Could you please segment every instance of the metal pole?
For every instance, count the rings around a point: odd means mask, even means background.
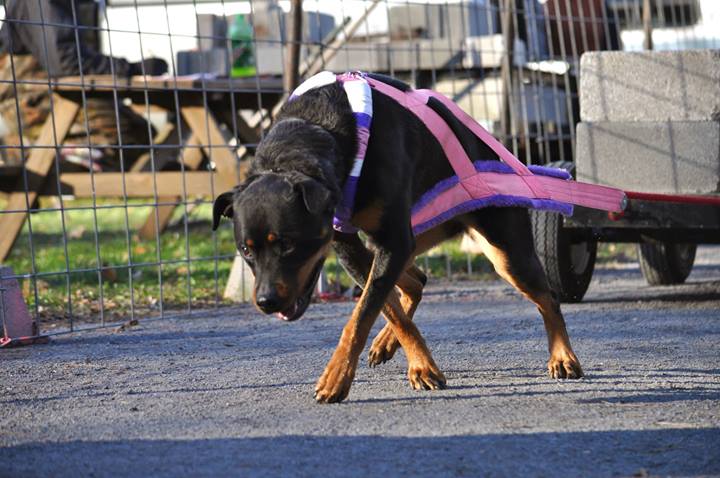
[[[643,46],[645,50],[653,50],[652,31],[653,27],[652,26],[651,0],[643,0],[643,19],[644,39]]]
[[[501,15],[501,23],[504,46],[504,53],[501,68],[501,73],[503,89],[502,104],[501,127],[503,135],[503,141],[507,147],[511,147],[512,143],[512,102],[511,98],[512,80],[512,69],[514,62],[514,26],[513,17],[514,0],[504,0]]]
[[[0,338],[8,338],[6,331],[5,306],[5,292],[6,290],[2,282],[2,277],[1,275],[2,267],[0,264]]]
[[[284,87],[287,92],[291,92],[299,85],[299,77],[300,51],[302,39],[302,19],[303,15],[302,4],[302,0],[291,0],[291,9],[290,13],[291,19],[288,32],[289,44],[285,61],[285,66]]]
[[[311,76],[319,72],[340,52],[342,47],[347,41],[353,37],[355,33],[362,23],[366,22],[369,15],[380,2],[380,0],[372,0],[373,2],[365,9],[364,13],[349,24],[344,23],[339,32],[344,34],[336,38],[322,50],[317,54],[310,57],[300,65],[301,76]],[[249,122],[251,126],[261,125],[264,128],[269,127],[270,118],[265,117],[262,113],[257,113]],[[272,117],[276,116],[282,106],[287,98],[287,95],[272,108]]]

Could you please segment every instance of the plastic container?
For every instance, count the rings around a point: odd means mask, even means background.
[[[252,26],[247,20],[246,16],[241,14],[235,16],[229,27],[228,35],[231,41],[232,51],[232,56],[231,77],[239,77],[254,76],[256,72],[254,53],[253,34],[253,30]]]

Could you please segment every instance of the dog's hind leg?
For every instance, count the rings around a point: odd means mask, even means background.
[[[520,208],[489,208],[466,215],[469,225],[477,230],[480,236],[479,240],[482,251],[492,263],[497,273],[537,306],[543,318],[548,339],[550,358],[547,364],[549,375],[554,378],[580,378],[583,374],[581,366],[571,346],[558,300],[551,290],[542,266],[535,252],[528,212]]]
[[[427,281],[427,277],[416,265],[411,265],[402,275],[398,281],[396,287],[400,294],[400,301],[403,311],[409,320],[412,320],[415,312],[421,300],[423,288]],[[368,362],[371,367],[384,363],[392,359],[400,344],[393,330],[392,324],[389,321],[378,334],[373,341],[368,356]]]

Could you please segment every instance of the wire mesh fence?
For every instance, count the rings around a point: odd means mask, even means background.
[[[212,199],[241,181],[257,144],[294,82],[323,70],[362,70],[392,75],[419,88],[431,88],[449,96],[529,165],[573,160],[578,118],[578,67],[581,54],[593,50],[719,48],[720,4],[711,0],[543,0],[408,1],[374,0],[305,1],[113,0],[7,0],[3,3],[0,70],[0,263],[11,267],[33,316],[41,322],[41,334],[102,326],[133,318],[166,317],[249,298],[250,275],[237,259],[231,224],[210,231]],[[490,274],[490,266],[474,253],[471,240],[448,243],[417,260],[430,275],[453,278]],[[352,284],[331,256],[320,288],[325,297],[351,296]],[[299,47],[299,65],[286,61],[293,46]],[[303,26],[296,37],[291,32],[294,19]],[[290,14],[301,3],[302,15]]]

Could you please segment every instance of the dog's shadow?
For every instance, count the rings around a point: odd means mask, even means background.
[[[471,371],[448,371],[446,375],[451,379],[447,388],[440,391],[418,391],[411,396],[365,398],[356,400],[351,397],[348,401],[359,404],[396,403],[439,401],[485,400],[496,398],[547,396],[555,394],[564,397],[572,397],[571,400],[579,404],[651,404],[676,402],[715,401],[720,400],[720,385],[707,380],[700,384],[687,385],[682,382],[674,383],[673,378],[682,377],[687,378],[693,376],[716,380],[720,373],[720,369],[699,369],[676,368],[672,369],[660,369],[641,374],[642,379],[637,378],[638,374],[633,372],[625,374],[602,374],[586,376],[576,381],[541,380],[522,380],[510,382],[467,384],[452,385],[452,375],[458,375],[483,380],[480,376],[472,377]],[[663,387],[656,385],[656,380],[661,378],[669,381],[671,385]],[[617,386],[618,381],[631,387],[620,391]],[[538,378],[528,372],[527,377]],[[513,378],[523,378],[514,374]]]

